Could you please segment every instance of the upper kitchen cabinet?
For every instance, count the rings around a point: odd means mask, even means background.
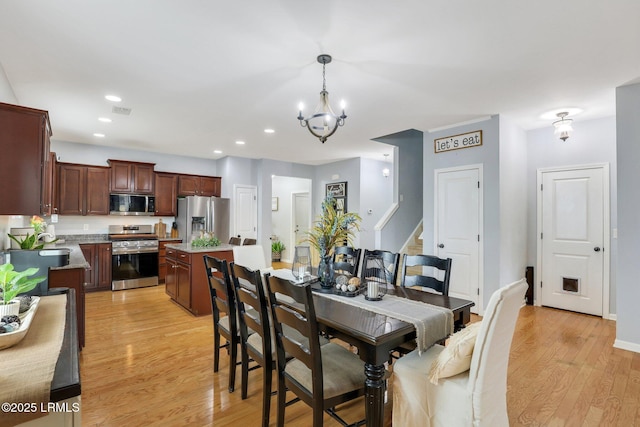
[[[155,181],[154,172],[155,163],[145,163],[116,160],[109,159],[108,162],[111,168],[111,181],[110,192],[116,194],[153,194]]]
[[[178,175],[170,173],[156,172],[155,175],[155,216],[177,216],[177,189]]]
[[[22,215],[51,214],[52,206],[53,191],[45,186],[50,185],[49,175],[52,166],[49,157],[51,128],[47,111],[39,110],[10,104],[0,103],[0,145],[3,149],[2,156],[2,167],[0,167],[0,179],[2,183],[0,187],[0,215]]]
[[[59,163],[57,176],[58,186],[58,198],[57,203],[58,213],[64,215],[109,215],[109,190],[110,168],[95,166],[88,166],[76,164]]]
[[[200,176],[188,175],[179,175],[178,182],[178,197],[195,195],[204,196],[213,196],[220,197],[221,191],[221,178],[219,177]]]

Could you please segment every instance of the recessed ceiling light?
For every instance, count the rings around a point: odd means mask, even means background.
[[[563,112],[568,112],[567,116],[574,116],[584,111],[580,108],[574,107],[566,107],[562,108],[558,108],[544,113],[540,116],[540,119],[545,120],[555,120],[558,118],[557,114]]]
[[[234,142],[238,145],[243,145],[246,143],[243,141],[239,140]]]
[[[113,102],[121,102],[122,100],[121,98],[115,95],[106,95],[105,98],[106,99]]]
[[[264,132],[268,134],[272,134],[276,131],[275,130],[270,128],[266,128],[265,130],[264,128]]]
[[[220,150],[214,150],[214,153],[216,154],[220,154],[223,152]]]
[[[99,133],[94,133],[93,136],[100,138],[104,138],[105,136],[105,134]]]
[[[107,123],[111,123],[112,121],[112,119],[105,117],[100,117],[97,119],[101,122]]]

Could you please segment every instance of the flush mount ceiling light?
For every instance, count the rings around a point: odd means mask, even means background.
[[[105,98],[106,99],[112,102],[121,102],[122,100],[119,96],[113,95],[106,95]]]
[[[560,112],[555,115],[561,119],[552,123],[555,128],[554,132],[561,140],[565,141],[569,138],[572,131],[573,131],[572,124],[572,119],[567,119],[569,112]]]
[[[326,87],[325,69],[326,65],[332,61],[332,56],[324,54],[317,57],[317,61],[322,64],[323,70],[322,74],[323,80],[323,84],[319,102],[314,113],[305,118],[302,114],[303,106],[301,103],[299,109],[298,119],[302,127],[307,127],[309,131],[323,143],[332,135],[336,132],[338,126],[343,126],[346,116],[344,110],[345,106],[342,100],[341,105],[342,111],[341,115],[336,115],[333,111],[329,103]]]

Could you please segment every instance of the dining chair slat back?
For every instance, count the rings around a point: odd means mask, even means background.
[[[368,256],[376,256],[382,258],[385,270],[384,272],[387,282],[388,283],[396,286],[400,262],[400,255],[401,254],[383,250],[369,250],[365,249],[362,258],[363,258],[363,262],[361,270],[361,278],[364,279],[365,273],[365,262]],[[372,272],[378,277],[377,271]]]
[[[336,246],[334,249],[333,259],[334,265],[334,271],[337,273],[345,272],[352,276],[356,276],[357,275],[360,262],[361,253],[361,249],[357,249],[347,246]]]
[[[216,258],[208,255],[204,255],[204,263],[208,281],[212,307],[212,311],[214,335],[214,372],[218,372],[219,368],[219,364],[220,348],[227,348],[229,352],[229,383],[228,388],[229,392],[233,392],[235,387],[235,377],[237,357],[237,348],[240,343],[240,337],[237,322],[237,315],[235,299],[228,268],[227,261]],[[220,344],[221,336],[225,338],[227,342],[223,347]]]
[[[257,244],[257,240],[253,238],[245,238],[243,241],[242,245],[244,246],[247,245],[255,245]]]
[[[269,423],[270,403],[272,383],[271,371],[274,367],[270,322],[268,312],[268,306],[259,270],[252,270],[244,266],[231,262],[230,267],[235,294],[238,305],[242,358],[241,381],[242,399],[247,399],[248,387],[249,357],[263,368],[263,403],[262,426],[267,427]]]
[[[354,399],[364,394],[364,364],[357,356],[338,344],[330,343],[320,346],[319,331],[310,285],[299,285],[278,277],[265,274],[268,290],[267,294],[274,324],[277,352],[278,390],[278,426],[283,426],[286,402],[286,391],[289,390],[313,409],[313,427],[323,426],[323,412],[325,411],[344,425],[348,425],[335,412],[334,407],[338,404]],[[298,338],[289,335],[285,326],[290,330],[298,331],[308,342],[304,343]],[[290,298],[276,297],[276,293]]]
[[[444,295],[448,295],[452,261],[450,257],[445,259],[430,255],[418,254],[420,255],[410,255],[404,254],[402,271],[401,286],[406,287],[418,286],[430,288]],[[411,275],[407,273],[407,268],[416,266],[427,267],[432,267],[443,272],[445,277],[441,280],[433,276],[423,275]]]
[[[231,245],[241,245],[241,238],[239,237],[231,237],[228,243]]]

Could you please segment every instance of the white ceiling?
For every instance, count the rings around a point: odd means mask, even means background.
[[[562,107],[581,107],[584,111],[575,121],[615,115],[615,88],[640,78],[640,1],[634,0],[587,1],[579,0],[498,1],[494,0],[323,1],[277,0],[268,1],[154,0],[23,0],[0,2],[0,63],[19,104],[49,110],[55,139],[209,158],[229,155],[316,164],[358,156],[382,159],[389,148],[370,139],[412,128],[424,131],[496,114],[506,115],[525,130],[552,125],[539,117],[543,112]],[[322,67],[315,60],[321,52],[334,56],[327,68],[327,88],[335,110],[341,98],[347,102],[347,123],[323,145],[297,123],[297,104],[302,101],[313,109],[320,95]],[[120,106],[133,109],[130,117],[111,113],[112,104],[103,98],[109,92],[123,97]],[[109,125],[98,122],[99,115],[113,118]],[[262,132],[267,126],[276,130],[271,136]],[[106,134],[104,139],[93,138],[94,131]],[[235,140],[247,141],[244,146],[236,146]]]

